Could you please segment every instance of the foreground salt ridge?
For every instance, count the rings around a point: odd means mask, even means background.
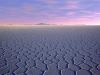
[[[30,30],[31,29],[23,30],[8,30],[0,30],[0,36],[2,36],[2,38],[0,38],[0,74],[3,75],[26,75],[67,75],[65,74],[72,75],[99,75],[100,73],[100,56],[99,58],[100,50],[100,29],[97,27],[89,27],[69,28],[66,27],[62,28],[58,28],[58,27],[54,29],[47,28],[46,30],[44,29],[41,30],[35,29],[34,28]]]

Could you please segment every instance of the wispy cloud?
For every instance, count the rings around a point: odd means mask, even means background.
[[[32,4],[23,4],[22,8],[21,6],[23,13],[29,14],[33,14],[33,8]]]
[[[83,23],[87,22],[86,23],[90,21],[90,22],[93,21],[97,22],[98,21],[99,23],[100,15],[100,0],[13,0],[9,1],[5,0],[0,0],[0,21],[6,20],[4,21],[6,22],[10,21],[23,22],[28,22],[28,23],[32,21],[37,22],[47,22],[51,23],[53,22],[58,23],[56,22],[63,23],[71,23],[69,24],[73,23],[73,24],[77,22]]]
[[[68,0],[70,1],[67,1],[66,5],[67,9],[74,10],[79,9],[80,8],[79,3],[78,1]]]
[[[48,4],[53,4],[57,3],[57,0],[39,0],[41,1]]]

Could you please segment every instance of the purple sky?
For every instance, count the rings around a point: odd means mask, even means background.
[[[42,23],[59,24],[100,24],[100,0],[0,0],[0,23],[3,24],[25,24]]]

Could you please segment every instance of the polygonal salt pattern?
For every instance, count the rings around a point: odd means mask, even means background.
[[[12,29],[8,29],[0,30],[0,36],[4,37],[5,38],[0,38],[0,75],[100,75],[100,29],[97,27],[90,27],[86,26],[88,27],[60,27],[52,28],[54,27],[48,28],[40,28],[20,29],[16,30]]]

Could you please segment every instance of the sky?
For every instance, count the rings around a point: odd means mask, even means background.
[[[85,24],[89,24],[93,25],[93,24],[97,25],[95,24],[100,24],[100,0],[0,0],[0,24],[33,24],[42,23],[55,24],[59,24],[74,25],[78,24],[80,25]]]

